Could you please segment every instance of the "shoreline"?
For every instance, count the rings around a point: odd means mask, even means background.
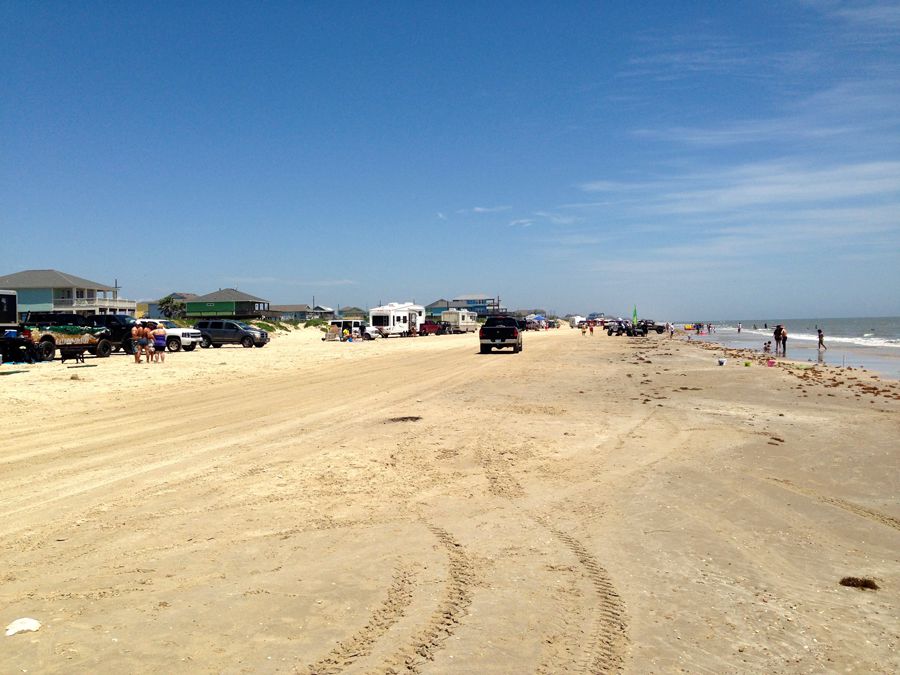
[[[678,331],[685,341],[717,345],[722,349],[732,349],[751,353],[757,356],[791,361],[800,364],[810,364],[828,368],[843,368],[864,369],[880,376],[900,381],[900,348],[883,346],[866,346],[843,342],[838,338],[826,338],[827,351],[819,352],[816,338],[800,338],[789,336],[788,350],[793,356],[787,357],[764,354],[759,346],[764,342],[772,339],[771,334],[763,334],[758,330],[746,329],[739,334],[733,329],[720,327],[712,334],[697,335],[688,331]]]

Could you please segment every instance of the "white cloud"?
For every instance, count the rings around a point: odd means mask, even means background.
[[[460,214],[482,214],[503,212],[509,210],[513,207],[505,204],[500,206],[496,206],[486,207],[478,206],[467,209],[461,209],[456,212]]]
[[[437,212],[436,217],[441,220],[446,221],[447,219],[447,215],[442,212]]]
[[[516,219],[518,220],[512,220],[507,224],[511,227],[529,227],[534,221],[530,219]]]

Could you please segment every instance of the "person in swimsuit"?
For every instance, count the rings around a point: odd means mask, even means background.
[[[824,343],[824,334],[822,329],[818,329],[818,349],[821,351],[828,350]]]
[[[141,363],[141,354],[142,350],[140,344],[143,333],[143,328],[139,321],[132,326],[131,337],[132,337],[131,344],[135,360],[135,363]]]
[[[782,327],[781,336],[781,354],[784,358],[786,355],[786,346],[788,335],[786,329]]]
[[[144,324],[141,324],[140,329],[140,336],[138,340],[138,346],[141,351],[146,357],[146,364],[151,362],[150,344],[152,340],[152,332],[148,326]]]
[[[781,343],[782,326],[779,323],[775,328],[773,333],[773,337],[775,346],[775,355],[779,355]]]
[[[154,330],[152,330],[154,353],[154,360],[162,363],[165,359],[166,341],[167,335],[165,327],[161,324],[157,324]]]

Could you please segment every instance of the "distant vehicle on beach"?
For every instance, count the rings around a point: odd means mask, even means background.
[[[416,304],[407,302],[405,303],[391,303],[370,309],[369,314],[369,323],[385,337],[393,335],[403,337],[419,334],[419,328],[424,320],[425,307]]]
[[[522,351],[523,345],[524,321],[508,316],[489,317],[479,331],[480,349],[481,354],[489,353],[496,348],[512,348],[513,353],[518,353]]]
[[[144,319],[139,322],[155,326],[162,326],[166,331],[166,349],[170,352],[177,352],[183,349],[185,351],[193,351],[197,345],[201,343],[202,335],[200,331],[192,328],[185,328],[178,326],[175,322],[165,319]]]
[[[210,347],[219,348],[225,344],[239,344],[245,348],[264,347],[269,341],[268,333],[263,330],[235,320],[213,319],[198,321],[193,327],[201,333],[200,346],[205,349]]]
[[[372,340],[382,336],[380,332],[374,328],[367,325],[363,320],[340,319],[330,320],[330,326],[336,326],[340,335],[345,329],[349,331],[351,335],[358,337],[360,336],[365,340]]]
[[[475,332],[478,328],[477,313],[463,309],[450,309],[442,312],[441,316],[441,320],[450,326],[450,332],[457,333]]]
[[[99,315],[90,316],[90,324],[93,325],[107,328],[110,332],[110,339],[114,350],[123,349],[126,354],[133,354],[134,350],[132,342],[132,330],[136,321],[133,316],[121,314],[111,314]]]
[[[450,332],[450,324],[445,322],[435,322],[431,320],[426,320],[419,326],[419,335],[442,335]]]
[[[57,349],[66,357],[75,354],[80,354],[86,351],[100,358],[108,357],[113,351],[109,329],[91,325],[85,317],[77,314],[29,313],[23,322],[23,329],[30,330],[38,355],[42,360],[50,361],[55,358]]]

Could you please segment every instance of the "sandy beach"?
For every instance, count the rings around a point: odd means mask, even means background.
[[[760,356],[657,336],[633,339],[563,330],[526,334],[523,353],[480,355],[474,335],[324,344],[312,329],[279,335],[264,349],[225,348],[170,354],[165,364],[138,365],[122,354],[103,360],[2,368],[23,371],[0,377],[0,416],[6,440],[0,457],[0,628],[23,616],[43,622],[40,631],[0,638],[1,672],[447,673],[900,672],[900,384],[854,369],[819,369],[785,362],[766,368]],[[878,591],[840,586],[846,576],[871,578]]]

